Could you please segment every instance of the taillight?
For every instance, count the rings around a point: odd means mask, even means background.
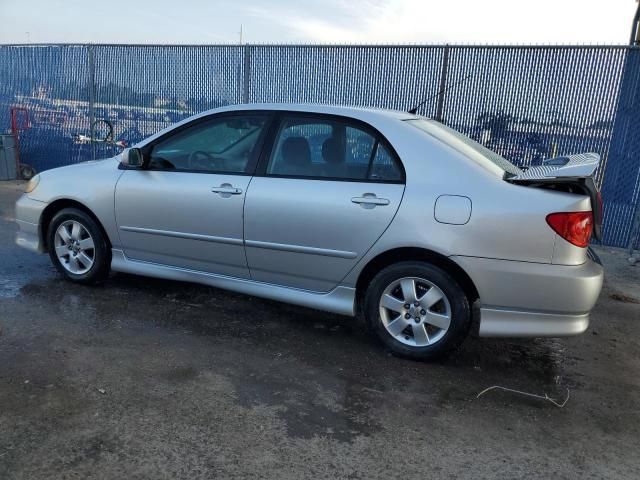
[[[583,248],[588,246],[593,228],[593,217],[592,212],[560,212],[547,215],[546,220],[550,227],[560,236],[572,244]]]

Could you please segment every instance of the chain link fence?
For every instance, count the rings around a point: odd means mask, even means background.
[[[557,46],[425,46],[273,45],[165,46],[123,45],[0,45],[0,129],[18,133],[21,161],[40,171],[63,165],[109,156],[170,124],[203,110],[236,103],[259,102],[307,102],[369,106],[405,110],[418,106],[418,113],[444,122],[522,166],[537,165],[546,157],[592,150],[603,157],[597,176],[605,201],[604,244],[628,246],[640,187],[640,50],[633,47],[591,46],[579,47]]]

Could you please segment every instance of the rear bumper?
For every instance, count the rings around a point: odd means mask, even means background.
[[[19,228],[16,234],[16,245],[38,253],[44,253],[44,247],[41,236],[40,227],[40,217],[47,204],[30,198],[25,194],[20,197],[16,203],[15,210],[16,222]]]
[[[568,314],[570,315],[491,308],[481,308],[479,335],[485,337],[559,337],[577,335],[583,333],[589,327],[589,314]]]
[[[581,334],[589,327],[589,313],[596,303],[602,287],[603,277],[603,267],[590,259],[582,265],[570,266],[509,261],[467,257],[452,257],[468,274],[477,288],[481,303],[480,336],[540,337],[545,336],[565,336]]]

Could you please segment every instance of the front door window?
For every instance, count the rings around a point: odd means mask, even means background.
[[[229,116],[202,122],[184,129],[157,143],[151,148],[148,168],[152,170],[195,171],[214,173],[240,174],[245,173],[254,156],[256,148],[266,121],[265,116]]]

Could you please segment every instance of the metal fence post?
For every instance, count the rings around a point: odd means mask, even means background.
[[[245,44],[243,49],[244,55],[244,61],[243,82],[242,99],[242,103],[249,103],[250,84],[251,52],[251,46]]]
[[[87,45],[88,63],[88,90],[90,133],[92,159],[96,160],[96,154],[94,138],[95,138],[95,70],[94,47],[93,45]]]
[[[640,200],[637,193],[640,186],[640,166],[637,160],[640,153],[640,93],[638,86],[640,79],[640,50],[636,47],[627,47],[624,58],[624,63],[615,101],[615,114],[610,136],[610,146],[602,186],[602,196],[608,209],[605,216],[606,225],[612,225],[603,230],[603,243],[607,245],[626,246],[631,254],[636,245],[637,240],[633,231],[634,220],[640,207]]]
[[[443,115],[445,95],[449,63],[449,56],[450,48],[448,44],[444,48],[439,82],[437,103],[435,119],[441,122],[443,121]]]

